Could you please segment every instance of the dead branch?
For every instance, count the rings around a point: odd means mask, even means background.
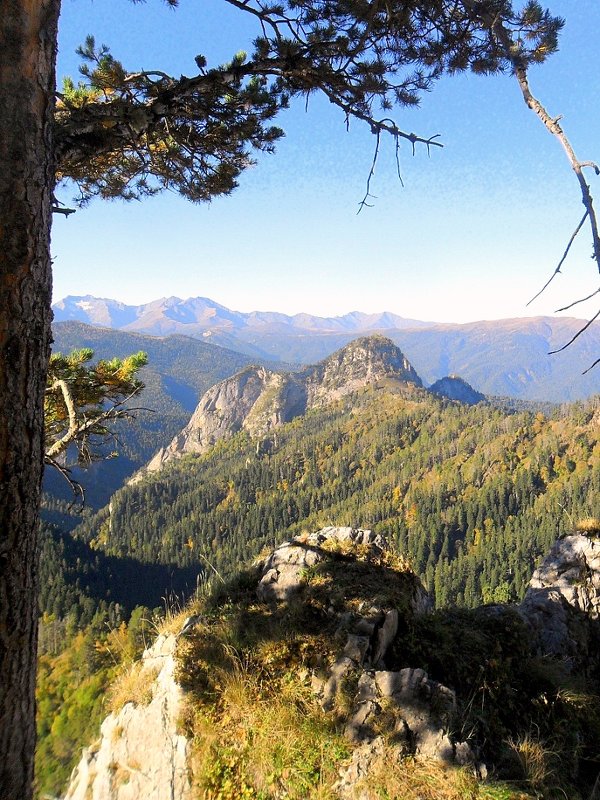
[[[555,354],[565,350],[567,348],[582,334],[585,332],[600,315],[600,310],[562,347],[555,350],[549,352],[549,354]],[[588,370],[592,368],[591,366]]]
[[[600,233],[592,195],[583,173],[584,168],[592,168],[596,175],[600,175],[600,169],[593,161],[582,161],[578,159],[571,143],[560,125],[561,116],[552,117],[541,103],[532,93],[529,85],[526,61],[522,54],[519,44],[515,42],[500,18],[496,17],[492,25],[492,31],[503,48],[511,64],[526,105],[536,114],[546,128],[560,143],[577,178],[585,211],[583,218],[571,238],[558,266],[543,288],[535,297],[540,295],[558,273],[569,251],[574,240],[586,219],[589,219],[593,248],[592,256],[600,272]],[[600,314],[599,310],[566,344],[549,354],[553,354],[563,351],[588,329]],[[586,372],[598,363],[597,360]]]
[[[596,174],[600,174],[600,170],[594,162],[588,161],[579,161],[569,140],[559,123],[560,116],[552,117],[537,98],[532,94],[529,84],[526,63],[520,52],[519,46],[515,43],[500,19],[498,17],[493,24],[493,30],[511,63],[526,105],[535,113],[550,133],[557,138],[565,152],[579,183],[582,199],[590,224],[593,242],[593,256],[600,272],[600,236],[596,214],[593,205],[593,198],[583,173],[583,169],[587,167],[593,168]]]
[[[85,489],[78,481],[73,478],[71,470],[67,467],[61,464],[55,459],[46,454],[44,458],[44,463],[56,469],[59,473],[67,482],[75,498],[69,506],[69,511],[75,504],[76,499],[79,495],[80,503],[82,509],[85,504]]]
[[[126,403],[139,393],[141,387],[113,404],[103,412],[85,419],[78,418],[74,402],[66,380],[57,380],[45,391],[50,392],[60,389],[63,396],[69,419],[69,426],[64,435],[50,446],[46,452],[46,458],[52,460],[66,451],[71,444],[79,440],[86,439],[89,434],[94,434],[96,428],[108,422],[112,422],[122,419],[131,418],[136,412],[150,409],[138,408],[122,408]]]
[[[53,204],[51,208],[52,213],[61,214],[67,217],[71,214],[76,213],[76,209],[66,207],[62,207],[57,204]]]
[[[79,428],[76,409],[70,390],[65,380],[57,380],[46,390],[48,393],[60,388],[69,418],[69,426],[65,434],[50,446],[46,452],[46,458],[51,459],[59,455],[66,450],[71,442],[76,438]]]
[[[562,265],[566,259],[572,245],[577,235],[581,229],[588,215],[588,211],[586,210],[580,222],[572,235],[559,263],[552,275],[544,285],[526,305],[528,306],[538,298],[546,289],[561,270]]]
[[[571,303],[566,306],[556,309],[555,313],[557,313],[568,310],[578,304],[585,302],[600,293],[600,288],[599,288],[586,297],[582,298]]]

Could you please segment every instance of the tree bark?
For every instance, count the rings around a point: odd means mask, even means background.
[[[0,797],[4,800],[26,800],[32,796],[33,766],[35,743],[35,690],[37,635],[38,509],[43,462],[43,406],[46,372],[51,340],[51,267],[49,246],[54,175],[52,148],[52,125],[57,26],[60,0],[0,0]]]

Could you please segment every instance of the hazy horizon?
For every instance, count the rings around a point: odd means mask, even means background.
[[[557,314],[528,313],[503,317],[476,317],[460,320],[447,318],[443,319],[422,318],[404,310],[394,310],[390,308],[350,308],[339,313],[318,313],[305,308],[295,312],[290,313],[279,308],[256,307],[240,307],[231,305],[226,301],[210,297],[205,294],[197,294],[185,296],[170,294],[153,297],[139,302],[125,300],[115,296],[99,296],[89,293],[83,294],[71,294],[65,295],[53,301],[53,307],[70,298],[77,298],[83,300],[90,298],[97,300],[115,302],[130,307],[138,307],[150,305],[164,300],[175,299],[184,303],[193,300],[207,300],[232,312],[243,314],[266,314],[270,313],[281,314],[288,317],[304,315],[325,319],[338,319],[356,313],[372,316],[390,314],[415,322],[436,325],[450,324],[465,325],[481,322],[493,322],[544,318],[545,319],[577,319],[584,322],[584,318],[572,312]]]

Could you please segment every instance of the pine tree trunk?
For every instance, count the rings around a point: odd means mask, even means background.
[[[0,0],[0,799],[5,800],[26,800],[32,796],[33,764],[35,741],[35,690],[37,634],[37,608],[38,506],[43,463],[43,402],[46,370],[51,338],[51,269],[49,249],[53,184],[52,127],[56,41],[59,0]]]

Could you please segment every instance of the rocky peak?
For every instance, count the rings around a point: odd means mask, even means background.
[[[312,403],[317,404],[331,402],[366,385],[375,384],[386,379],[409,383],[421,387],[422,383],[417,373],[398,347],[389,339],[380,335],[373,335],[356,339],[304,373]]]
[[[298,373],[273,372],[262,367],[252,366],[215,385],[204,394],[188,424],[172,441],[169,446],[160,450],[149,463],[141,474],[158,470],[169,460],[188,454],[205,452],[221,439],[229,437],[243,429],[254,436],[260,436],[316,407],[331,403],[363,387],[386,380],[421,387],[423,382],[400,350],[391,340],[379,335],[358,338],[317,365]]]

